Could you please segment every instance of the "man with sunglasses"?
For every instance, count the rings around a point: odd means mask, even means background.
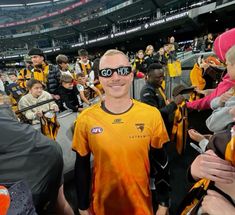
[[[168,213],[169,197],[169,189],[168,160],[162,145],[169,141],[166,129],[159,111],[150,106],[131,99],[130,96],[130,87],[133,80],[133,75],[129,61],[127,57],[124,53],[117,50],[109,50],[101,57],[99,68],[99,80],[102,85],[105,92],[105,100],[89,108],[80,114],[77,120],[72,147],[76,153],[75,176],[78,198],[79,213],[82,215],[91,215],[95,214],[102,215],[135,215],[140,214],[149,215],[153,215],[153,208],[149,183],[150,175],[155,178],[155,184],[158,196],[158,206],[157,215],[165,215]],[[94,157],[94,163],[92,179],[92,188],[90,193],[90,183],[91,179],[90,164],[90,157],[91,153]]]

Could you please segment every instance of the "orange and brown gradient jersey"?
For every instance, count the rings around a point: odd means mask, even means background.
[[[86,156],[90,151],[94,156],[93,180],[92,193],[92,198],[91,207],[95,215],[108,215],[112,214],[133,215],[148,215],[153,214],[152,210],[151,197],[149,185],[149,180],[150,166],[148,152],[149,154],[150,145],[155,148],[161,148],[163,144],[169,140],[164,124],[159,111],[154,107],[133,100],[133,105],[131,109],[124,113],[120,114],[113,114],[105,112],[101,107],[100,103],[95,105],[81,113],[78,118],[75,130],[72,148],[82,156]]]

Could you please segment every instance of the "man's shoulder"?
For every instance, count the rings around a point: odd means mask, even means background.
[[[149,90],[154,91],[155,90],[154,87],[147,82],[146,82],[142,89],[145,90]]]
[[[145,96],[155,95],[156,88],[155,90],[154,87],[147,83],[142,87],[140,94],[141,97],[147,97]]]
[[[92,116],[97,115],[99,110],[101,110],[101,106],[100,102],[98,103],[97,103],[87,108],[80,113],[82,114],[79,114],[79,118],[88,117],[86,116],[90,116],[94,117]]]

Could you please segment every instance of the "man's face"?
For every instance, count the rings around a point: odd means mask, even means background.
[[[105,92],[106,98],[110,97],[111,98],[125,98],[130,96],[129,94],[130,86],[133,80],[133,75],[132,71],[129,75],[124,76],[118,75],[116,71],[115,71],[111,77],[103,77],[99,76],[99,78],[101,85],[102,85]],[[101,58],[100,65],[99,69],[111,68],[112,69],[118,68],[124,66],[130,66],[130,64],[127,58],[121,54],[116,54],[112,56],[106,56]]]
[[[148,81],[156,87],[160,87],[162,83],[162,82],[164,79],[164,72],[160,69],[156,69],[149,75],[148,80]]]
[[[86,63],[88,60],[88,56],[80,56],[80,60],[84,63]]]
[[[59,64],[61,68],[62,71],[67,71],[68,70],[69,64],[68,63],[62,62],[63,63]]]
[[[33,85],[33,86],[29,91],[32,95],[34,97],[39,97],[41,94],[42,96],[43,88],[42,84],[37,83]]]
[[[43,61],[44,61],[44,57],[37,55],[32,55],[31,58],[33,65],[34,66],[42,65]]]

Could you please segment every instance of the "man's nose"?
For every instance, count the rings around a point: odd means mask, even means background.
[[[119,76],[116,70],[111,77],[113,79],[120,79],[120,74]]]

